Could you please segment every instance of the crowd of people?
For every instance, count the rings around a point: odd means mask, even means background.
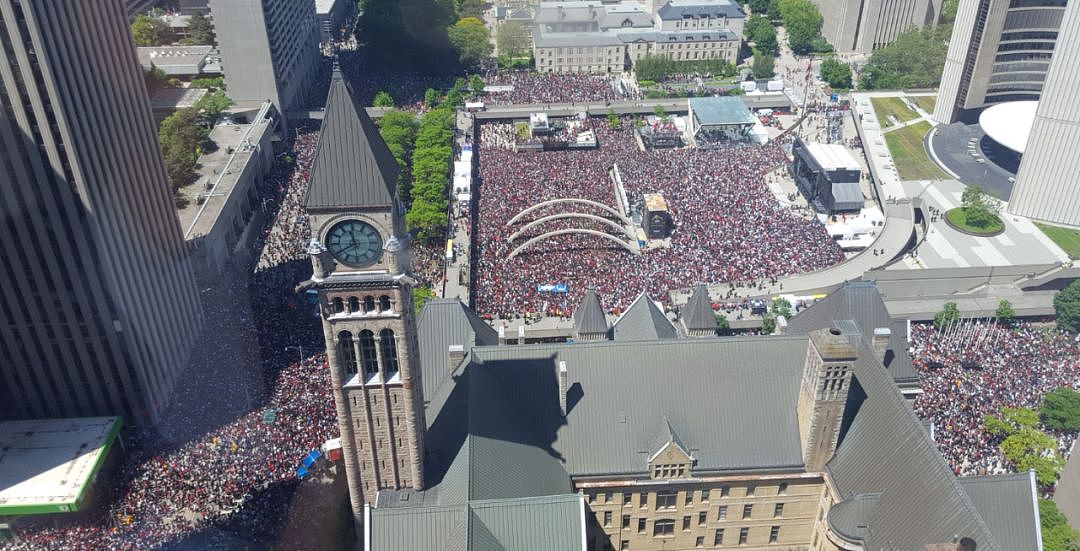
[[[35,550],[94,549],[152,549],[196,539],[207,545],[223,541],[270,542],[278,537],[297,484],[296,471],[306,453],[337,436],[337,424],[319,323],[311,314],[313,306],[294,297],[294,286],[311,273],[304,251],[309,232],[302,208],[317,140],[317,127],[301,127],[296,133],[291,152],[281,157],[260,190],[264,208],[273,219],[257,244],[253,262],[229,267],[230,275],[203,291],[204,327],[188,368],[177,380],[172,399],[157,425],[124,432],[118,467],[106,470],[86,511],[68,517],[18,523],[14,539],[0,543],[0,548]]]
[[[913,324],[911,334],[911,352],[923,392],[916,398],[914,409],[921,418],[933,422],[936,442],[951,468],[959,475],[979,475],[1004,473],[1012,470],[999,449],[1000,439],[987,434],[983,422],[983,415],[998,415],[1003,407],[1038,408],[1044,394],[1062,386],[1077,388],[1080,383],[1080,343],[1071,335],[1047,331],[1026,321],[1009,326],[983,321],[979,325],[972,323],[940,331],[928,324]],[[1060,453],[1068,455],[1077,434],[1052,433],[1058,440]]]
[[[762,176],[787,161],[779,144],[708,151],[693,149],[642,151],[634,140],[631,120],[625,118],[617,128],[593,121],[599,144],[598,150],[514,153],[505,147],[515,134],[505,123],[485,123],[481,128],[476,238],[478,256],[474,261],[477,312],[488,316],[506,318],[525,315],[565,315],[573,311],[587,287],[596,287],[607,309],[626,307],[643,290],[657,300],[666,300],[668,290],[693,286],[699,282],[743,284],[827,267],[843,260],[843,254],[818,221],[797,216],[777,202]],[[535,226],[511,241],[526,221],[569,210],[607,217],[611,215],[595,207],[559,204],[538,209],[513,226],[507,222],[524,209],[549,199],[581,198],[616,207],[616,191],[608,172],[617,164],[628,199],[635,203],[646,193],[662,193],[675,225],[669,247],[650,248],[635,254],[606,239],[593,235],[569,234],[544,239],[510,259],[511,253],[528,239],[556,229],[581,228],[605,232],[625,241],[628,237],[605,224],[579,219],[552,220]],[[570,292],[558,294],[537,291],[539,285],[566,283]]]
[[[494,104],[539,104],[578,103],[632,99],[639,99],[639,95],[629,90],[619,77],[583,74],[536,73],[521,71],[517,72],[493,72],[483,75],[485,85],[507,87],[507,91],[488,92],[483,96],[483,101]]]

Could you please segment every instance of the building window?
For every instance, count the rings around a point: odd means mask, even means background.
[[[727,485],[723,485],[721,488],[721,497],[729,497],[730,493],[730,487]]]
[[[614,494],[610,491],[607,491],[604,493],[605,503],[612,503],[614,499],[613,498]]]
[[[631,519],[630,515],[622,515],[622,523],[621,528],[624,529],[629,529],[630,525]]]
[[[777,495],[786,495],[788,486],[788,483],[784,482],[779,484],[778,489]]]
[[[725,505],[723,505],[718,508],[718,520],[725,520],[727,517],[727,511],[728,507]]]
[[[701,491],[701,501],[707,503],[709,500],[709,495],[710,491],[707,489],[705,489]]]
[[[379,296],[379,306],[381,311],[387,311],[391,310],[391,304],[390,297],[386,295]]]
[[[642,492],[639,496],[639,507],[642,508],[646,508],[647,506],[647,494]]]
[[[393,331],[389,329],[383,329],[380,333],[380,342],[382,349],[382,355],[384,363],[384,374],[388,379],[398,372],[398,362],[395,336]]]
[[[695,542],[695,547],[703,547],[704,545],[704,537],[700,536],[697,536]]]
[[[604,520],[604,525],[605,527],[609,527],[611,526],[612,518],[612,512],[610,511],[605,511],[603,516]]]
[[[778,503],[775,505],[774,512],[774,518],[782,517],[784,508],[784,503]]]
[[[693,502],[693,491],[692,491],[687,490],[685,494],[685,500],[684,502],[685,506],[692,506]]]
[[[632,502],[632,494],[628,492],[623,494],[623,505],[626,506],[630,506]]]
[[[769,543],[776,543],[778,540],[779,531],[781,526],[772,526],[770,530]]]
[[[630,548],[630,542],[627,540],[621,540],[620,549],[622,551],[628,551]]]
[[[739,542],[740,546],[746,544],[748,539],[749,528],[745,527],[740,529]]]
[[[689,531],[691,526],[691,517],[689,516],[685,516],[683,517],[682,526],[682,530],[687,531]]]
[[[638,533],[644,533],[646,529],[646,519],[644,518],[639,518],[638,521]]]
[[[673,536],[674,532],[674,527],[675,523],[673,519],[657,519],[654,523],[653,537]]]
[[[703,511],[702,511],[698,513],[698,525],[704,526],[707,522],[707,512]]]
[[[719,546],[723,544],[724,529],[715,529],[714,540],[713,546]]]
[[[674,492],[659,492],[656,496],[656,510],[667,509],[672,509],[676,507],[676,500],[677,494]]]
[[[751,497],[755,495],[756,485],[751,484],[747,486],[746,495],[747,497]]]
[[[751,517],[752,513],[752,509],[753,505],[749,504],[745,505],[744,505],[743,509],[742,516],[743,519],[747,519]]]
[[[364,298],[364,303],[363,312],[370,312],[375,310],[375,301],[373,297],[369,296]]]
[[[360,302],[358,298],[353,296],[348,299],[349,311],[351,313],[356,313],[360,311]]]
[[[332,302],[333,313],[340,313],[344,312],[344,301],[340,298],[335,298]]]
[[[369,330],[362,330],[359,335],[360,352],[361,356],[360,360],[363,366],[365,374],[370,375],[375,375],[378,371],[378,363],[374,338],[374,334]]]
[[[346,377],[356,374],[357,370],[357,362],[352,335],[349,331],[341,331],[338,336],[338,351],[339,361],[344,371]]]
[[[596,495],[598,495],[594,492],[587,492],[586,494],[588,502],[591,504],[596,502]]]

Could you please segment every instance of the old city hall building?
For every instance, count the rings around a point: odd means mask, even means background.
[[[505,550],[526,551],[746,549],[867,550],[1039,549],[1033,475],[956,478],[896,385],[912,374],[904,344],[872,283],[851,283],[791,320],[785,336],[718,337],[708,298],[701,287],[674,324],[644,294],[610,328],[599,301],[590,292],[576,316],[576,343],[501,345],[498,333],[458,300],[434,300],[414,317],[403,212],[396,194],[397,166],[371,121],[338,73],[332,81],[307,202],[312,228],[313,288],[318,289],[351,500],[363,547],[368,550]]]

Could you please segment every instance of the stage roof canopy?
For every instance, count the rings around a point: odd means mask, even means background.
[[[707,98],[689,98],[689,104],[690,110],[696,118],[700,126],[747,125],[754,125],[757,121],[741,99],[734,97],[709,97]]]
[[[116,438],[122,425],[119,417],[94,417],[0,422],[0,517],[77,511],[86,495],[86,491]]]
[[[979,118],[979,124],[982,129],[990,138],[1007,148],[1023,155],[1032,128],[1038,103],[1037,101],[1015,101],[994,105],[982,111]]]

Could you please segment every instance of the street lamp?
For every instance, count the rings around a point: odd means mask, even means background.
[[[285,351],[295,350],[298,351],[300,361],[302,364],[304,357],[302,345],[289,345],[284,348]]]

